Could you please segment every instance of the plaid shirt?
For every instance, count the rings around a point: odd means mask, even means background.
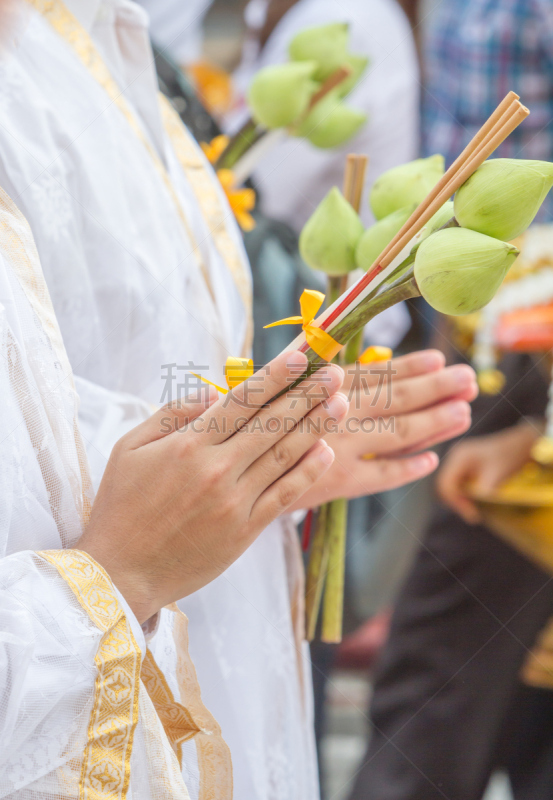
[[[423,149],[425,154],[443,153],[449,166],[509,90],[514,90],[531,112],[530,116],[517,128],[495,153],[499,156],[553,161],[553,0],[443,0],[428,28],[425,44],[425,81],[422,112],[423,128]],[[541,220],[553,218],[553,200],[550,194],[540,215]]]

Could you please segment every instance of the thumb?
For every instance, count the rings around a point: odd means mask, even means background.
[[[161,408],[145,421],[130,431],[125,437],[128,449],[136,449],[150,443],[158,440],[182,428],[198,417],[218,399],[218,391],[213,387],[206,384],[185,399],[175,401]]]
[[[457,452],[453,451],[438,475],[436,487],[442,502],[460,515],[468,522],[473,523],[478,520],[478,513],[476,508],[467,496],[467,483],[478,474],[478,464],[473,457],[472,453],[461,450]]]

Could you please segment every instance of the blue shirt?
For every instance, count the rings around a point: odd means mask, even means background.
[[[461,151],[509,90],[514,90],[532,113],[508,138],[496,152],[496,156],[553,161],[553,0],[444,0],[429,25],[425,42],[425,81],[422,100],[423,150],[425,154],[442,153],[448,166]],[[541,219],[553,219],[553,200],[550,194],[540,215]]]

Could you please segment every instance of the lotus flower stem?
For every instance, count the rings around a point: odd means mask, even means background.
[[[345,364],[352,364],[356,362],[359,357],[362,346],[364,332],[362,328],[355,334],[352,337],[347,344],[345,351]]]
[[[227,146],[219,158],[214,166],[215,170],[224,169],[232,169],[244,154],[260,139],[268,132],[260,126],[250,117],[242,126],[231,138]]]
[[[309,642],[314,639],[325,580],[327,571],[328,557],[328,540],[326,534],[326,522],[329,503],[320,507],[317,517],[315,530],[310,549],[306,578],[305,610],[306,616],[306,636]]]
[[[346,540],[347,516],[347,501],[344,497],[332,501],[328,506],[328,513],[327,532],[328,562],[324,598],[321,640],[328,643],[337,643],[341,641],[342,634],[343,601],[344,587]]]
[[[340,297],[344,290],[344,283],[342,275],[329,275],[327,281],[328,305],[331,305]]]

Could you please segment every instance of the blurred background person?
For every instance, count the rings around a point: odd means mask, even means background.
[[[507,768],[517,800],[540,800],[551,797],[553,725],[551,693],[522,686],[519,679],[521,667],[553,609],[553,585],[548,575],[482,526],[466,495],[466,479],[478,480],[489,489],[519,469],[528,458],[545,410],[547,381],[530,358],[518,355],[502,364],[508,381],[498,397],[481,396],[474,404],[471,437],[451,449],[436,483],[444,506],[436,506],[417,557],[396,604],[389,638],[378,667],[371,709],[372,737],[356,778],[350,800],[431,800],[446,797],[458,800],[480,800],[495,767]],[[519,93],[532,114],[497,151],[498,156],[553,160],[553,4],[515,0],[452,0],[435,8],[422,43],[425,72],[423,107],[423,154],[443,153],[449,165],[509,90]],[[552,219],[551,197],[542,208],[541,219]],[[462,358],[444,337],[440,349],[449,349],[454,361]]]
[[[367,70],[348,98],[354,106],[368,114],[368,122],[359,133],[342,147],[330,150],[320,150],[307,141],[288,137],[267,154],[254,172],[254,178],[262,193],[260,206],[264,212],[287,222],[298,232],[331,186],[342,184],[345,156],[350,152],[365,153],[370,157],[361,215],[366,225],[373,221],[366,200],[366,192],[380,174],[392,167],[415,158],[418,150],[419,112],[419,70],[411,28],[400,6],[393,0],[344,0],[338,4],[332,0],[251,0],[245,11],[248,32],[241,63],[234,75],[237,97],[234,111],[226,117],[226,127],[232,134],[248,115],[244,97],[248,86],[255,72],[265,66],[286,61],[289,41],[301,30],[337,21],[350,23],[351,51],[368,56],[370,62]]]

